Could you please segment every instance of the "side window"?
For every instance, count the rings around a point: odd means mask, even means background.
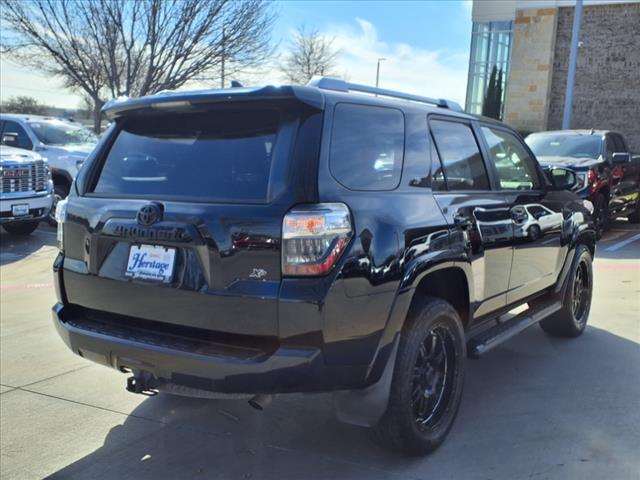
[[[619,150],[616,150],[616,146],[614,143],[613,138],[611,135],[607,135],[605,138],[606,154],[606,159],[609,163],[613,161],[613,153],[615,153]]]
[[[395,109],[380,107],[342,103],[335,106],[334,112],[329,165],[332,174],[336,180],[346,187],[353,190],[391,190],[397,188],[401,176],[404,152],[404,138],[405,134],[404,117],[401,111]]]
[[[32,143],[23,127],[16,122],[8,120],[5,122],[4,129],[2,133],[4,135],[9,133],[13,133],[17,134],[17,144],[15,145],[17,148],[28,149],[30,150],[34,147]]]
[[[528,211],[533,217],[537,219],[541,218],[541,217],[549,214],[549,212],[542,207],[540,206],[535,205],[531,206],[526,207]]]
[[[622,136],[618,134],[613,134],[613,136],[615,151],[614,153],[621,152],[625,153],[627,152],[627,148],[626,147]]]
[[[440,120],[431,120],[430,125],[437,150],[439,154],[444,172],[444,179],[449,190],[489,190],[490,186],[477,142],[469,125],[463,123]]]
[[[530,190],[540,188],[540,182],[535,161],[529,154],[518,138],[514,135],[501,129],[494,128],[483,126],[481,129],[489,148],[491,160],[494,162],[500,183],[500,188],[510,190]]]

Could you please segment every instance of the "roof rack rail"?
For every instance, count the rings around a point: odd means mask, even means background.
[[[325,90],[331,90],[343,92],[347,92],[352,91],[406,100],[434,105],[441,108],[446,108],[454,111],[463,112],[463,110],[458,103],[450,100],[426,97],[390,90],[363,85],[351,83],[336,78],[316,76],[309,81],[307,85],[313,87]]]

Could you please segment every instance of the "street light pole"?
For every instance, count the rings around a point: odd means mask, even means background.
[[[583,0],[577,0],[576,2],[574,14],[570,52],[565,98],[564,110],[563,114],[562,129],[570,129],[573,98],[573,92],[575,80],[577,57],[577,53],[579,41],[580,27],[582,12],[582,8]]]
[[[377,89],[379,85],[379,81],[380,67],[381,62],[386,60],[386,58],[378,58],[377,63],[376,77],[376,81],[375,85]]]

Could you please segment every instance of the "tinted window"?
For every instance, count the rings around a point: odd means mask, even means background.
[[[437,120],[432,120],[430,124],[437,149],[443,166],[445,181],[449,190],[486,190],[490,188],[486,172],[478,146],[470,126],[462,123]]]
[[[527,206],[526,208],[528,211],[533,217],[537,219],[541,218],[541,217],[549,214],[549,212],[543,208],[544,207],[533,205],[535,206]]]
[[[614,142],[615,149],[616,149],[614,153],[621,152],[626,154],[627,150],[622,136],[618,134],[612,134],[612,135]]]
[[[5,123],[4,129],[2,134],[5,135],[11,133],[17,134],[17,144],[15,145],[17,148],[28,149],[32,149],[33,145],[25,130],[21,125],[14,121],[8,120]]]
[[[613,141],[613,145],[614,151],[613,153],[617,153],[620,152],[625,153],[627,150],[624,145],[624,141],[623,141],[621,136],[616,133],[611,133],[613,134],[610,134]]]
[[[612,163],[613,159],[613,155],[616,151],[617,153],[616,147],[613,143],[613,139],[609,134],[605,139],[605,144],[607,151],[607,161]]]
[[[335,107],[331,140],[330,161],[330,169],[333,176],[345,187],[355,190],[391,190],[398,186],[401,175],[404,151],[404,118],[401,112],[394,109],[379,107],[348,104],[339,104]]]
[[[94,191],[103,194],[141,195],[164,198],[168,196],[199,197],[211,200],[252,201],[260,202],[266,200],[272,161],[280,117],[279,111],[272,109],[235,109],[230,110],[133,118],[128,119],[119,133],[106,159]]]
[[[601,150],[601,137],[592,135],[572,134],[534,134],[527,137],[526,142],[536,156],[537,157],[555,156],[581,158],[598,158]]]
[[[539,187],[539,183],[536,164],[518,138],[514,135],[503,130],[486,127],[482,127],[482,132],[488,145],[491,159],[495,163],[501,189],[522,189],[527,190],[534,189]]]

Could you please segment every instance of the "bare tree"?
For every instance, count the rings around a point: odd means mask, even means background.
[[[101,107],[107,99],[122,96],[140,96],[180,87],[189,81],[211,79],[218,75],[222,64],[228,75],[262,63],[271,52],[270,33],[275,16],[270,6],[263,0],[90,0],[0,0],[1,14],[4,29],[0,49],[22,63],[63,78],[65,84],[91,98],[94,112],[94,128],[99,129]]]
[[[315,29],[307,30],[304,26],[298,28],[294,35],[281,67],[288,81],[295,84],[305,84],[315,75],[332,75],[340,52],[339,50],[333,47],[333,40],[328,38]]]

